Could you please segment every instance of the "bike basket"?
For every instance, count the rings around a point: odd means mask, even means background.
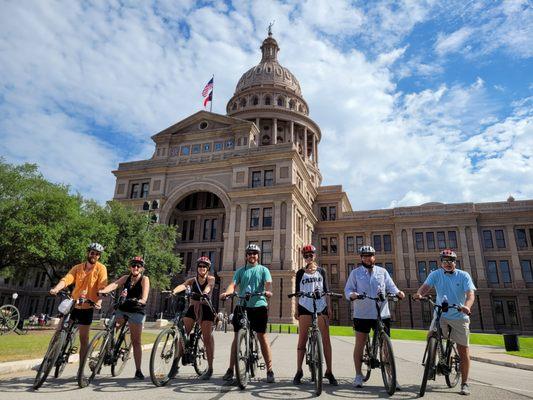
[[[59,304],[58,309],[58,310],[61,314],[65,315],[69,313],[74,303],[74,300],[72,299],[65,299]]]

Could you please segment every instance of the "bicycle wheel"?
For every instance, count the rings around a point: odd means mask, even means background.
[[[435,368],[435,364],[437,345],[437,339],[433,336],[428,339],[426,350],[424,366],[424,371],[421,385],[420,387],[419,396],[422,397],[424,396],[428,379],[434,379]]]
[[[445,374],[445,378],[447,386],[451,388],[455,387],[458,383],[461,375],[460,368],[460,359],[456,344],[452,341],[448,340],[446,348],[446,364],[448,368],[449,374]]]
[[[1,323],[0,328],[0,334],[6,334],[16,329],[18,325],[20,318],[20,314],[16,306],[10,305],[5,305],[0,307],[0,319]]]
[[[207,354],[203,340],[200,331],[198,331],[194,345],[193,352],[193,365],[196,372],[199,377],[206,372],[208,368],[207,358]]]
[[[40,366],[38,370],[32,387],[36,390],[44,383],[51,370],[55,364],[62,348],[65,338],[66,333],[62,331],[56,331],[53,336],[50,342],[46,353]]]
[[[323,371],[323,361],[324,357],[323,352],[323,346],[321,334],[319,330],[317,330],[312,332],[312,348],[314,349],[312,353],[312,360],[314,365],[315,375],[315,379],[314,383],[315,389],[315,393],[318,397],[322,393]]]
[[[121,330],[118,330],[115,335],[115,353],[113,358],[113,362],[111,366],[111,373],[113,377],[115,377],[121,374],[127,362],[131,358],[132,348],[132,344],[130,334],[129,326],[126,326],[121,334]]]
[[[178,369],[179,357],[179,338],[180,336],[177,330],[172,327],[170,327],[161,331],[157,337],[151,351],[150,362],[150,377],[155,386],[165,386],[175,375]]]
[[[249,362],[250,356],[249,335],[248,331],[245,327],[239,330],[237,337],[235,358],[236,362],[236,374],[238,386],[242,391],[247,386],[249,379]]]
[[[370,377],[372,369],[372,350],[370,338],[370,333],[367,337],[367,340],[365,346],[363,350],[362,363],[361,367],[362,369],[363,381],[366,382]]]
[[[384,386],[386,390],[389,395],[393,395],[396,390],[396,371],[395,362],[392,344],[390,337],[383,331],[380,336],[380,364]]]
[[[68,336],[60,354],[55,364],[56,365],[54,373],[54,378],[59,378],[63,372],[68,362],[69,356],[77,351],[78,346],[74,346],[77,342],[76,336],[77,337],[78,328],[76,325],[72,330]]]
[[[85,357],[81,360],[77,378],[79,387],[83,388],[89,385],[100,371],[109,346],[109,336],[107,331],[101,331],[92,339],[88,347]]]
[[[260,363],[261,363],[262,355],[260,348],[259,342],[255,333],[252,337],[250,344],[251,345],[250,352],[252,356],[250,360],[249,368],[251,378],[255,377],[257,368],[258,368]]]

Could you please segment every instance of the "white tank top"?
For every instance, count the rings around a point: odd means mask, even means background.
[[[298,271],[297,278],[300,282],[297,282],[297,286],[301,292],[313,292],[318,289],[321,292],[327,289],[327,285],[324,281],[325,277],[325,273],[321,269],[317,269],[314,273],[310,274],[307,273],[303,270]],[[311,312],[313,312],[313,299],[306,297],[299,297],[299,304],[306,309]],[[322,297],[316,301],[317,312],[321,312],[325,309],[327,305],[325,297]]]

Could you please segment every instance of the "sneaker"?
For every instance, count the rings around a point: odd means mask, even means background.
[[[460,394],[463,395],[470,395],[470,391],[469,387],[467,383],[463,383],[461,386],[461,389]]]
[[[301,384],[301,380],[303,376],[303,372],[302,370],[298,370],[293,379],[293,384],[295,385],[299,385]]]
[[[334,386],[338,386],[338,382],[332,373],[330,372],[331,373],[327,373],[323,376],[327,379],[328,379],[330,385]]]
[[[233,369],[228,369],[225,374],[224,374],[222,379],[225,381],[231,381],[233,378]]]
[[[353,385],[357,388],[362,388],[363,386],[363,376],[361,375],[356,375],[354,380]]]
[[[397,382],[396,383],[396,391],[401,391],[402,389],[401,385]]]
[[[205,373],[201,375],[199,379],[202,380],[209,380],[211,377],[213,373],[213,369],[211,368],[209,368]]]
[[[143,380],[145,379],[145,377],[141,371],[142,370],[137,370],[135,373],[134,379]]]
[[[267,372],[267,377],[266,382],[269,383],[274,383],[275,381],[274,374],[272,370],[268,371]]]

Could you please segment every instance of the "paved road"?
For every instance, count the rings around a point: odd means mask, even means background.
[[[34,372],[0,376],[0,399],[13,400],[24,399],[83,400],[148,399],[174,399],[179,398],[224,400],[245,399],[250,398],[284,400],[313,398],[313,389],[308,376],[304,376],[304,384],[298,387],[291,385],[295,367],[296,335],[270,334],[274,357],[274,367],[277,383],[268,385],[264,380],[265,373],[261,371],[260,380],[252,382],[245,392],[234,386],[224,386],[221,377],[226,369],[232,333],[225,334],[216,332],[215,375],[209,382],[199,381],[191,367],[182,367],[179,376],[166,387],[155,388],[148,377],[144,382],[132,380],[134,369],[132,360],[121,376],[116,378],[111,377],[108,368],[93,386],[79,390],[74,380],[77,365],[69,365],[59,380],[50,379],[37,393],[31,389]],[[473,362],[471,377],[471,399],[533,399],[533,372],[477,362]],[[353,337],[333,337],[334,361],[334,372],[341,384],[335,388],[326,384],[321,398],[328,399],[356,398],[371,399],[390,397],[383,391],[380,371],[374,370],[368,383],[363,389],[354,389],[351,385],[354,373],[352,358]],[[417,397],[422,371],[420,361],[424,348],[424,343],[408,341],[394,341],[399,380],[404,390],[391,397],[398,399],[412,399]],[[431,381],[425,399],[459,399],[458,388],[448,390],[442,377],[438,377],[437,383]],[[148,367],[149,351],[143,354],[143,372],[148,376]]]

